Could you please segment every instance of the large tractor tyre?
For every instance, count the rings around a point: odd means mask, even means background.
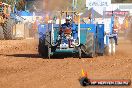
[[[47,58],[48,56],[48,46],[45,45],[45,40],[40,39],[39,42],[38,49],[39,55],[43,57],[43,58]]]
[[[5,40],[9,40],[13,39],[13,31],[14,21],[11,19],[9,19],[5,21],[3,25],[3,29],[4,35]]]
[[[109,41],[109,45],[105,47],[104,53],[106,54],[104,55],[108,55],[108,56],[116,54],[115,53],[115,47],[116,49],[115,44],[115,40],[112,38],[110,38]]]
[[[82,52],[84,56],[89,56],[87,57],[93,58],[95,56],[94,43],[94,34],[92,33],[88,33],[87,36],[86,40],[86,44],[82,45],[81,48]]]
[[[81,47],[78,47],[78,56],[80,60],[82,56],[82,54]]]
[[[38,51],[41,56],[45,58],[49,58],[50,60],[51,49],[52,51],[51,47],[51,43],[50,45],[51,41],[51,32],[46,32],[45,36],[44,34],[40,39],[39,37],[39,42]]]
[[[4,39],[4,35],[2,26],[0,26],[0,40],[3,40]]]

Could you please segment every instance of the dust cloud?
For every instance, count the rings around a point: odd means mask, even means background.
[[[127,37],[132,43],[132,15],[129,20],[129,27]]]
[[[47,11],[51,11],[64,10],[68,8],[66,7],[70,7],[71,9],[72,4],[72,0],[43,0],[44,9]]]

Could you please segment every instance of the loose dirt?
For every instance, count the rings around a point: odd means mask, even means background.
[[[81,58],[83,59],[74,58],[70,57],[70,58],[48,59],[44,59],[39,56],[37,52],[37,40],[29,39],[25,40],[11,40],[7,41],[3,40],[0,40],[0,88],[82,88],[80,85],[78,80],[81,75],[81,72],[82,68],[88,73],[88,77],[91,79],[130,79],[132,80],[132,43],[128,40],[129,41],[123,40],[123,39],[119,41],[119,45],[117,46],[117,50],[116,55],[112,56],[101,56],[93,58]],[[115,88],[114,86],[91,86],[87,88]],[[132,88],[132,86],[128,86],[128,87],[125,86],[121,88]],[[116,88],[119,88],[121,87],[117,85]]]

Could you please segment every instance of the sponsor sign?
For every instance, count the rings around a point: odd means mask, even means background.
[[[105,7],[110,6],[111,2],[111,0],[86,0],[86,7]]]
[[[129,11],[113,11],[113,14],[117,16],[125,16],[129,14]],[[112,11],[105,11],[104,14],[106,16],[111,16],[112,15]]]

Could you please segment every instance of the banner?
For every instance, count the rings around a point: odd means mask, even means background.
[[[113,14],[117,16],[125,16],[129,14],[129,11],[113,11]],[[112,11],[105,11],[104,14],[106,16],[112,16]]]
[[[86,7],[106,7],[110,5],[111,4],[111,0],[86,0]]]

